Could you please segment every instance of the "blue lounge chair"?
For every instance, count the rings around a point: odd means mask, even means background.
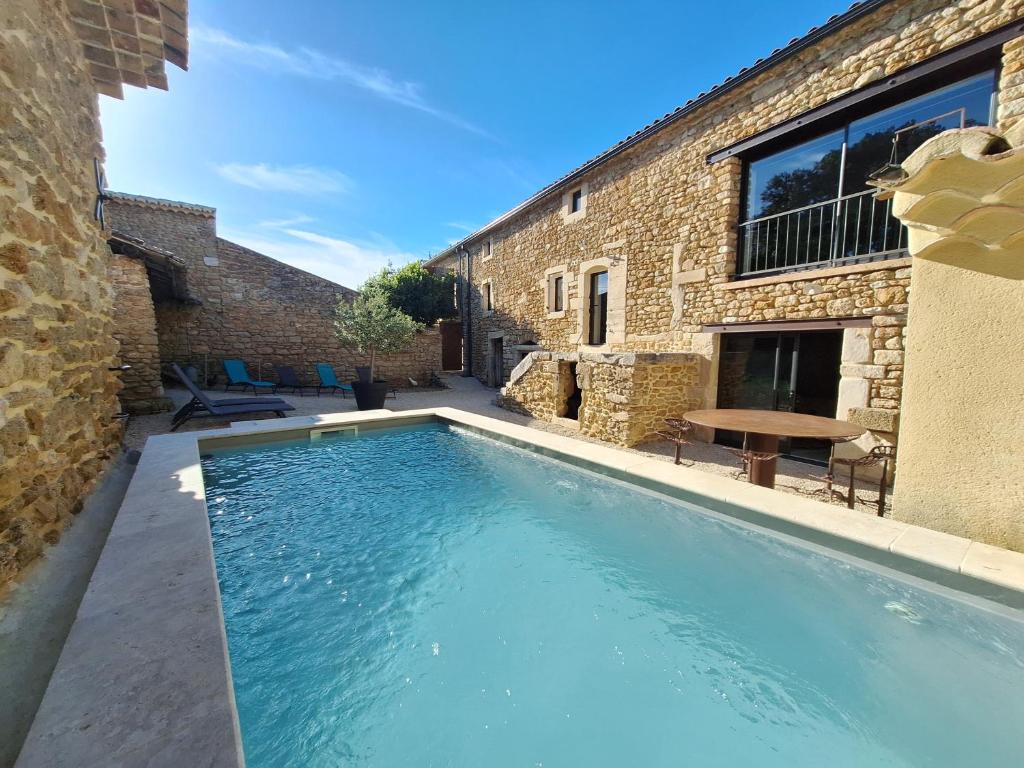
[[[224,359],[223,364],[228,380],[223,391],[228,391],[230,387],[242,387],[244,392],[245,389],[251,388],[254,395],[258,395],[258,389],[263,388],[270,389],[272,393],[276,394],[276,385],[272,382],[252,380],[247,371],[244,362],[238,359]]]
[[[191,418],[216,416],[223,417],[266,412],[274,412],[278,417],[282,417],[285,411],[294,410],[294,406],[279,398],[269,397],[254,397],[211,399],[190,380],[176,363],[170,368],[192,395],[192,399],[178,410],[172,417],[171,432],[175,430]]]
[[[317,395],[319,396],[322,390],[327,390],[333,393],[339,390],[344,398],[353,391],[351,385],[339,382],[332,366],[327,363],[317,363],[316,367],[319,379],[319,383],[317,387]]]

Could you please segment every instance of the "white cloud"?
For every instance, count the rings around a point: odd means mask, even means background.
[[[309,166],[273,166],[263,163],[252,164],[234,163],[216,165],[215,171],[225,179],[234,183],[262,191],[279,191],[299,194],[316,195],[349,192],[353,185],[348,177],[337,171]]]
[[[464,129],[482,135],[488,135],[482,129],[463,119],[430,104],[423,95],[421,85],[415,82],[395,79],[386,70],[355,64],[310,48],[286,49],[270,43],[257,43],[241,40],[221,30],[202,26],[190,28],[189,34],[193,52],[205,51],[214,55],[230,56],[245,64],[267,70],[281,72],[305,78],[340,82],[369,92],[381,98],[428,114]]]
[[[470,225],[463,222],[459,222],[447,222],[445,226],[464,232],[468,234],[474,232],[476,228]]]
[[[284,229],[302,224],[310,223],[316,220],[314,218],[304,214],[297,214],[288,218],[264,220],[257,224],[261,227],[275,229]]]
[[[225,231],[220,234],[224,238],[298,268],[351,288],[356,288],[368,277],[389,264],[401,265],[417,259],[416,255],[403,251],[385,238],[378,237],[371,241],[351,241],[332,237],[305,230],[287,228],[279,235],[268,233],[253,233],[241,231]]]

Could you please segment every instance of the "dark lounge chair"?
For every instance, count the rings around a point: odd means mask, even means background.
[[[248,373],[245,365],[243,361],[239,359],[223,359],[223,366],[228,379],[225,385],[225,391],[234,386],[239,386],[243,387],[243,391],[247,388],[252,388],[254,395],[258,394],[258,388],[267,388],[276,394],[276,385],[272,382],[252,380]]]
[[[335,372],[332,366],[327,363],[317,363],[316,367],[319,379],[319,383],[317,387],[317,395],[319,396],[322,390],[327,390],[333,393],[339,390],[344,398],[353,391],[351,385],[342,383],[338,380]]]
[[[269,397],[256,397],[211,399],[188,378],[177,364],[172,364],[171,369],[192,395],[192,399],[178,410],[172,417],[171,432],[175,430],[191,418],[218,416],[223,417],[266,412],[273,412],[279,417],[283,417],[285,411],[294,410],[294,406],[279,398]]]
[[[275,368],[278,378],[278,388],[290,388],[294,394],[296,391],[300,396],[304,396],[304,388],[312,388],[312,385],[306,385],[300,382],[294,368],[290,366],[276,366]]]

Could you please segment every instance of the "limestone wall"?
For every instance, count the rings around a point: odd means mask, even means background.
[[[114,327],[114,336],[119,345],[119,361],[132,367],[121,374],[122,389],[119,398],[125,410],[134,414],[154,413],[169,410],[173,404],[165,395],[161,380],[161,369],[155,313],[145,264],[141,260],[114,254],[111,260],[108,273],[115,296],[117,322]]]
[[[907,260],[808,271],[779,277],[734,281],[741,194],[742,162],[735,158],[709,165],[708,154],[1022,17],[1024,0],[896,0],[715,100],[591,171],[585,178],[587,193],[584,215],[565,216],[562,191],[555,191],[466,246],[472,255],[473,373],[486,381],[489,337],[503,333],[505,349],[529,339],[558,354],[588,349],[579,318],[585,284],[579,279],[581,265],[598,258],[615,258],[625,265],[620,297],[625,306],[620,336],[611,339],[606,352],[695,352],[707,358],[702,380],[706,405],[713,406],[716,344],[701,328],[718,323],[856,316],[884,317],[869,342],[872,352],[852,378],[868,381],[869,401],[855,406],[882,411],[886,425],[896,425],[902,386],[902,333],[910,298],[910,265]],[[1005,44],[1000,84],[1000,120],[1011,122],[1024,110],[1022,42]],[[556,265],[565,265],[566,312],[548,312],[545,273]],[[496,297],[494,313],[486,314],[479,309],[482,282],[489,281]],[[481,258],[485,239],[491,239],[493,257]],[[516,361],[510,358],[505,365],[506,377]]]
[[[316,382],[315,363],[331,362],[342,380],[355,379],[354,366],[367,364],[366,357],[341,346],[334,335],[334,311],[339,299],[354,297],[353,291],[217,236],[213,209],[191,206],[175,208],[173,204],[116,201],[109,206],[108,217],[114,227],[166,250],[185,261],[188,293],[202,303],[160,302],[155,309],[161,361],[192,364],[223,379],[222,359],[239,357],[247,363],[250,375],[275,382],[274,365],[291,365],[306,382]],[[378,359],[379,375],[401,384],[409,377],[421,380],[427,372],[441,370],[439,332],[434,328],[420,334],[410,351]]]
[[[666,417],[676,417],[699,406],[702,395],[699,387],[701,358],[691,354],[621,354],[532,352],[513,372],[512,377],[499,396],[499,405],[549,422],[565,415],[565,399],[573,390],[571,365],[575,365],[575,378],[582,395],[578,416],[580,433],[625,446],[632,446],[655,438]]]
[[[78,42],[59,0],[5,0],[0,5],[0,585],[12,578],[60,535],[120,443],[116,379],[107,369],[116,363],[117,348],[111,315],[112,291],[106,275],[111,253],[92,214],[96,194],[92,160],[102,157],[97,101]]]

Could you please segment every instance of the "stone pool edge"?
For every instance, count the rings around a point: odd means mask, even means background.
[[[150,437],[120,509],[16,766],[184,765],[243,766],[244,760],[200,464],[201,450],[304,436],[313,428],[351,424],[386,426],[441,421],[706,507],[723,514],[1008,605],[1024,606],[1024,554],[725,478],[625,451],[445,407],[398,412],[367,411],[234,423],[229,428]]]

